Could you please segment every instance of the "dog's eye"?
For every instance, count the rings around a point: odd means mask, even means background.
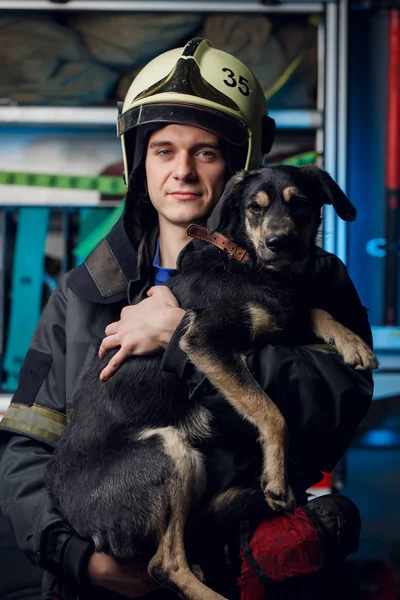
[[[262,208],[259,204],[255,203],[251,203],[248,208],[251,212],[256,213],[257,213],[261,212]]]

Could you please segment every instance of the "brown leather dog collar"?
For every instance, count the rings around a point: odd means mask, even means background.
[[[227,252],[229,256],[241,262],[249,261],[250,257],[247,251],[239,247],[233,242],[221,234],[217,232],[210,234],[208,233],[207,228],[196,224],[190,224],[187,229],[187,233],[190,237],[206,241]]]

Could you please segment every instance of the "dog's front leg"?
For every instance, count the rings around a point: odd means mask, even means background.
[[[263,472],[261,478],[261,483],[267,503],[275,511],[287,513],[294,512],[296,505],[295,498],[287,478],[287,427],[284,417],[271,399],[260,387],[248,369],[244,357],[230,344],[230,339],[237,339],[243,330],[243,337],[254,338],[262,329],[264,333],[273,330],[274,324],[268,312],[257,306],[234,307],[233,313],[228,316],[224,306],[220,314],[214,307],[202,313],[200,317],[192,312],[188,317],[188,326],[180,344],[191,360],[206,376],[209,380],[242,416],[252,423],[258,430],[263,453]],[[235,329],[230,336],[223,319]]]
[[[371,371],[378,368],[378,361],[371,348],[356,334],[351,331],[341,324],[327,312],[321,309],[311,309],[311,320],[313,333],[327,344],[334,345],[345,362],[350,365],[359,370],[367,370]]]

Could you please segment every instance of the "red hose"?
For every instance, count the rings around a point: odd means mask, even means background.
[[[397,191],[400,187],[400,11],[394,8],[390,13],[389,48],[389,69],[388,92],[387,136],[387,152],[386,175],[386,186],[388,190]]]

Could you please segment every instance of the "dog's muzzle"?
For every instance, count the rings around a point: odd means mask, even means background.
[[[293,235],[276,235],[267,238],[264,244],[259,246],[257,250],[257,253],[261,261],[269,263],[272,265],[277,264],[287,264],[303,260],[307,255],[307,247],[303,240]]]

